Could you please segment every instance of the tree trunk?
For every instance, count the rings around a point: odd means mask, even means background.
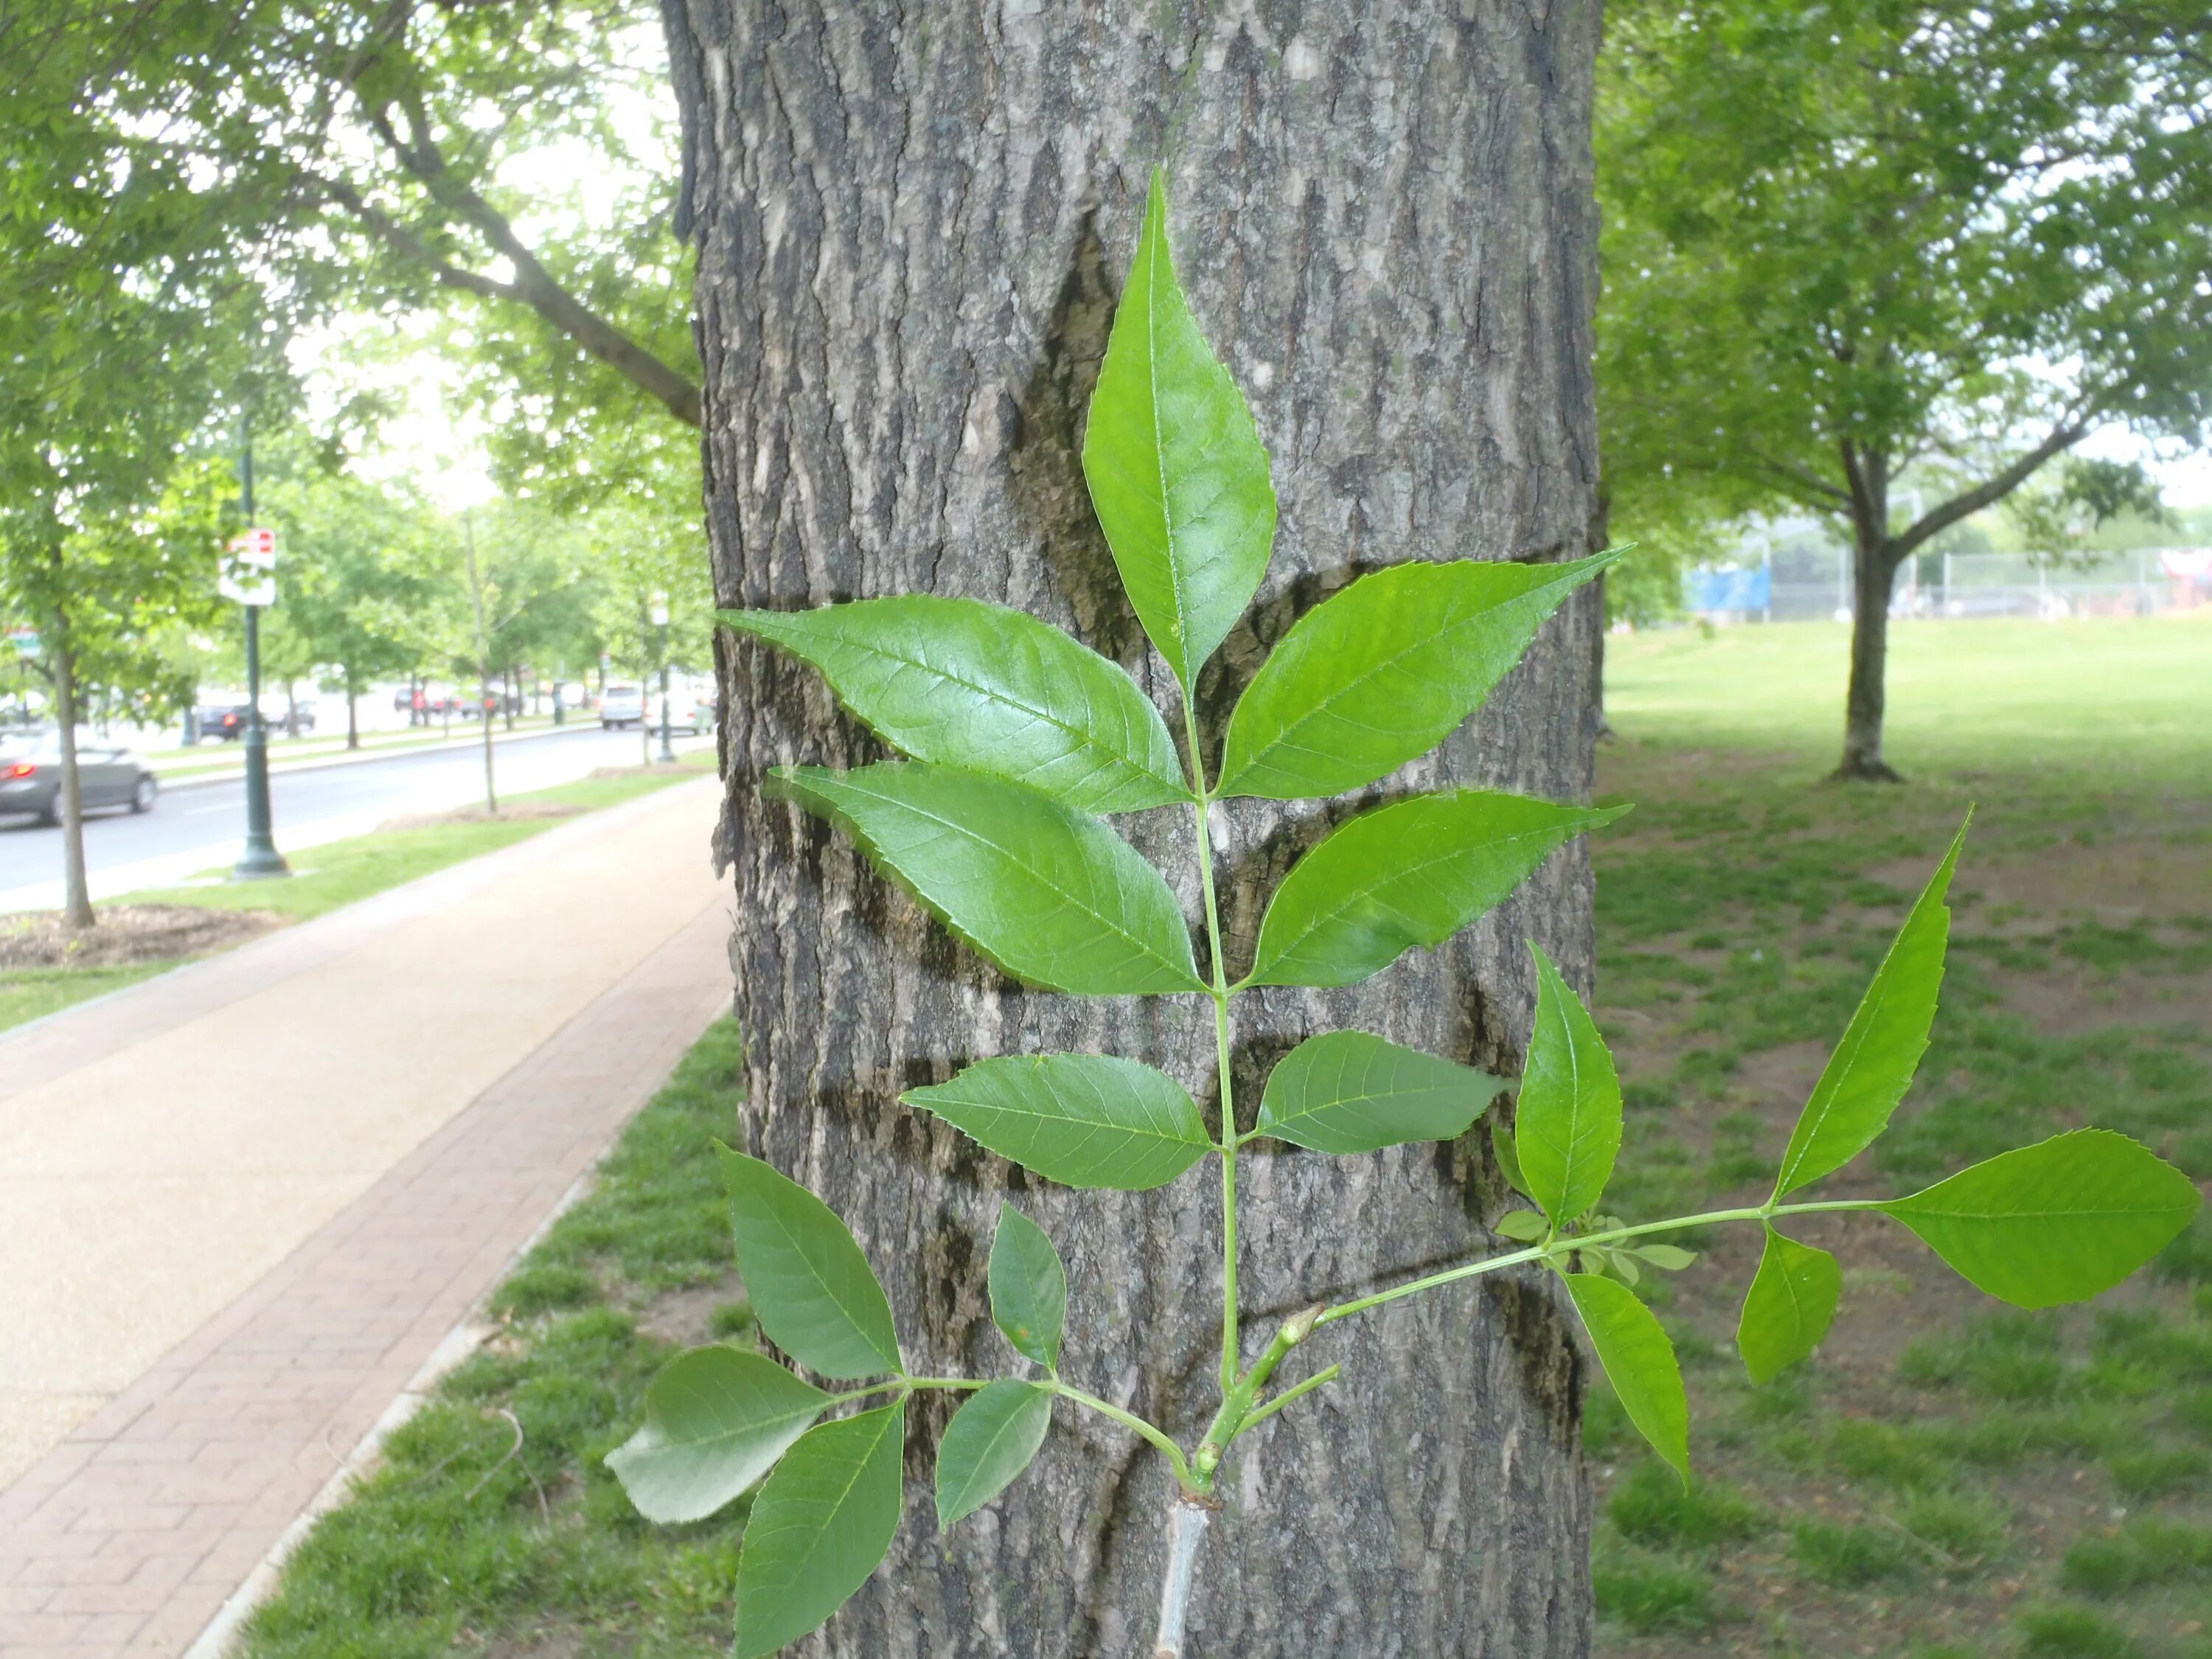
[[[73,930],[90,929],[97,922],[89,896],[88,868],[83,835],[81,777],[76,738],[78,703],[74,653],[68,641],[67,620],[58,611],[55,616],[54,678],[61,770],[59,807],[64,855],[64,926]]]
[[[1589,362],[1595,250],[1589,135],[1597,1],[1379,15],[1355,0],[1311,0],[1282,38],[1253,9],[939,6],[912,23],[835,0],[665,0],[692,183],[678,216],[698,241],[708,513],[718,603],[793,607],[916,589],[999,600],[1045,616],[1123,663],[1168,707],[1172,686],[1122,598],[1082,483],[1079,435],[1155,161],[1168,165],[1176,256],[1201,323],[1253,401],[1281,499],[1281,535],[1262,601],[1201,684],[1211,748],[1235,695],[1297,612],[1368,568],[1411,558],[1566,558],[1589,550],[1597,466]],[[1010,1374],[982,1283],[1000,1194],[1009,1188],[1061,1246],[1071,1271],[1069,1376],[1194,1439],[1217,1404],[1219,1194],[1196,1175],[1150,1194],[1072,1193],[1028,1178],[895,1098],[985,1055],[1066,1049],[1129,1053],[1211,1092],[1212,1018],[1194,999],[1096,1001],[1022,992],[963,951],[836,835],[758,793],[769,765],[880,758],[810,672],[746,641],[728,650],[723,744],[729,794],[716,848],[735,868],[737,1006],[751,1039],[744,1140],[846,1216],[887,1282],[915,1369]],[[1189,1650],[1196,1656],[1567,1656],[1588,1650],[1588,1493],[1574,1425],[1585,1375],[1554,1286],[1533,1275],[1403,1302],[1312,1345],[1345,1378],[1236,1448],[1200,1563]],[[995,1506],[940,1537],[930,1512],[928,1474],[949,1403],[924,1395],[911,1408],[907,1521],[885,1570],[799,1654],[1067,1659],[1148,1652],[1173,1484],[1158,1458],[1099,1420],[1065,1410],[1036,1466]],[[1280,1151],[1241,1161],[1243,1293],[1254,1351],[1284,1315],[1431,1264],[1484,1253],[1500,1188],[1480,1135],[1354,1160]],[[1533,1002],[1532,934],[1586,988],[1592,969],[1589,864],[1577,846],[1471,933],[1349,992],[1273,991],[1239,999],[1239,1092],[1248,1121],[1265,1066],[1308,1031],[1352,1024],[1495,1067],[1515,1067]],[[1592,782],[1595,594],[1583,593],[1471,725],[1398,787],[1474,783],[1583,799]],[[1264,894],[1338,810],[1234,802],[1220,809],[1232,972],[1248,960]],[[1197,908],[1188,818],[1153,812],[1121,825]]]
[[[356,678],[352,669],[349,668],[344,672],[344,684],[347,708],[347,734],[346,747],[349,751],[359,749]]]
[[[1887,622],[1896,566],[1887,537],[1872,537],[1862,531],[1855,538],[1853,562],[1853,605],[1850,664],[1843,757],[1834,776],[1840,780],[1899,782],[1899,775],[1882,758]]]

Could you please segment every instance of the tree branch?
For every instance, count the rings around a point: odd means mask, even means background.
[[[313,180],[326,198],[348,210],[374,235],[409,261],[428,270],[440,283],[483,298],[527,302],[519,288],[449,264],[434,252],[417,234],[367,202],[349,183],[317,178]]]
[[[514,231],[509,222],[471,185],[453,173],[427,130],[427,120],[419,108],[408,108],[410,134],[404,138],[390,119],[389,106],[369,106],[364,100],[364,112],[372,129],[439,204],[475,228],[515,268],[515,281],[502,294],[528,306],[592,356],[607,364],[663,404],[676,417],[696,428],[703,424],[699,387],[568,292],[549,272]]]
[[[2008,495],[2046,462],[2079,441],[2089,428],[2085,416],[2060,422],[2037,447],[1987,480],[1935,508],[1895,538],[1892,545],[1894,560],[1900,561],[1942,530]]]

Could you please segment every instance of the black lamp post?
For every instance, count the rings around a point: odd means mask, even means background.
[[[670,614],[667,595],[663,592],[653,594],[651,616],[658,633],[657,651],[659,661],[660,716],[659,726],[660,742],[659,762],[672,763],[675,758],[671,741],[670,670],[667,656],[667,633]]]
[[[267,761],[266,730],[260,707],[260,683],[258,619],[260,605],[245,605],[246,661],[249,696],[246,728],[243,737],[247,832],[241,854],[230,873],[233,880],[252,880],[289,876],[289,866],[274,845]],[[249,425],[245,430],[240,472],[242,512],[250,526],[254,515],[252,467]]]

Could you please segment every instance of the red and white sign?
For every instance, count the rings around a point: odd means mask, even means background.
[[[219,563],[219,590],[224,597],[244,605],[265,606],[275,604],[276,534],[272,529],[258,528],[246,531],[221,556]]]

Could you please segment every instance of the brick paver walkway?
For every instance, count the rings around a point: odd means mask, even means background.
[[[168,1352],[0,1494],[0,1656],[183,1656],[378,1423],[605,1146],[728,1000],[726,908],[709,902],[305,1237],[248,1290]],[[266,942],[294,969],[377,931],[340,912],[327,939],[278,936]],[[178,1015],[118,1005],[125,1031],[173,1030]],[[187,1010],[220,1000],[203,984],[181,987]],[[31,1074],[52,1039],[37,1031],[23,1047]],[[498,881],[497,868],[455,877],[453,890]],[[384,922],[404,921],[414,903],[398,901]],[[195,1242],[179,1237],[172,1248],[189,1256]],[[226,958],[206,967],[236,975]]]

